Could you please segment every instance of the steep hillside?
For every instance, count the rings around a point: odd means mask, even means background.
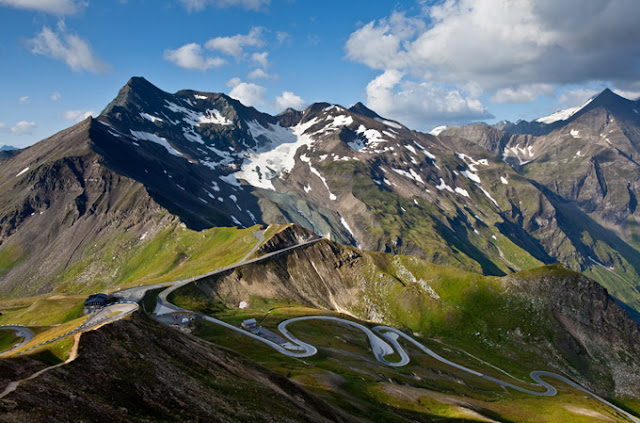
[[[176,303],[206,313],[233,311],[242,302],[258,310],[274,306],[297,305],[349,314],[359,318],[392,325],[430,337],[441,338],[497,365],[522,373],[540,368],[547,368],[567,374],[605,396],[637,397],[640,392],[640,374],[634,364],[640,359],[640,329],[598,284],[587,278],[558,266],[545,267],[500,279],[490,278],[433,265],[415,258],[362,251],[327,241],[323,241],[310,247],[200,281],[177,290],[170,299]]]
[[[528,134],[511,134],[482,124],[449,129],[443,135],[462,137],[480,145],[495,154],[500,156],[524,177],[538,185],[559,212],[564,230],[576,252],[570,257],[553,256],[578,271],[584,271],[604,284],[620,299],[637,309],[639,305],[637,280],[640,268],[638,249],[638,224],[637,197],[640,192],[640,167],[636,161],[640,144],[640,104],[623,98],[606,89],[601,94],[567,117],[547,125],[549,130],[539,136]],[[513,128],[505,127],[506,132]]]
[[[203,273],[218,265],[226,265],[242,257],[256,242],[251,229],[244,231],[213,229],[198,233],[184,229],[180,219],[157,203],[143,184],[118,172],[103,152],[110,148],[101,136],[103,125],[89,119],[33,146],[19,151],[2,163],[0,181],[0,297],[16,297],[53,292],[72,294],[114,289],[118,285],[166,280],[199,271]],[[209,261],[204,268],[202,260]]]
[[[109,162],[111,167],[143,183],[153,198],[193,228],[261,222],[285,224],[294,223],[335,240],[373,250],[416,255],[441,264],[454,265],[487,274],[500,275],[554,261],[583,262],[587,259],[560,223],[559,212],[544,192],[482,149],[458,138],[438,138],[412,131],[398,123],[386,120],[359,103],[350,109],[324,103],[315,103],[302,112],[288,110],[273,118],[220,94],[181,91],[174,94],[163,92],[142,78],[133,78],[97,119],[103,124],[98,143]]]
[[[575,270],[588,272],[631,308],[640,309],[640,296],[636,282],[640,276],[640,258],[635,241],[635,182],[620,182],[633,173],[637,125],[632,102],[620,102],[614,94],[605,92],[544,137],[511,134],[481,125],[449,129],[438,136],[415,132],[358,104],[350,108],[317,102],[303,111],[288,110],[275,117],[245,106],[225,95],[184,90],[170,95],[142,78],[132,78],[98,118],[86,121],[6,159],[0,167],[0,195],[5,200],[0,210],[1,293],[44,293],[84,272],[81,281],[121,270],[118,266],[94,266],[90,273],[72,265],[114,251],[130,251],[140,238],[162,233],[167,241],[182,223],[195,232],[223,226],[251,227],[256,224],[296,224],[336,241],[376,251],[413,256],[483,274],[500,276],[560,261]],[[38,229],[38,218],[53,222],[45,232]],[[65,284],[66,292],[80,292],[81,286]]]
[[[230,352],[174,330],[170,330],[144,316],[134,316],[131,321],[122,321],[82,335],[79,358],[68,365],[47,373],[23,385],[9,397],[0,400],[0,422],[67,421],[96,421],[135,422],[162,421],[259,422],[352,422],[359,421],[330,405],[288,380]],[[0,360],[2,374],[24,374],[24,369],[35,366],[34,360],[22,359]]]

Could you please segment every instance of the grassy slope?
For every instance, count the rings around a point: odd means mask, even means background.
[[[126,239],[113,242],[100,256],[95,256],[90,253],[82,260],[61,274],[55,284],[57,293],[81,293],[85,294],[98,291],[113,290],[144,284],[151,284],[191,277],[235,263],[257,244],[253,232],[258,230],[258,226],[245,229],[229,228],[215,228],[198,232],[185,229],[178,224],[158,233],[150,239],[127,239],[127,233],[120,236]],[[90,267],[100,268],[100,272],[88,277],[85,270]]]
[[[15,332],[12,330],[4,330],[0,327],[0,353],[10,348],[14,345],[22,340],[24,338],[19,338],[15,336]]]
[[[609,410],[575,390],[558,383],[560,395],[550,398],[539,398],[513,392],[505,392],[492,384],[454,370],[410,348],[411,364],[396,370],[382,365],[373,360],[364,335],[351,328],[328,322],[299,322],[289,328],[304,341],[319,347],[319,354],[306,360],[293,360],[275,353],[267,347],[213,324],[198,321],[195,328],[196,335],[220,345],[228,347],[300,383],[310,390],[323,396],[329,401],[360,417],[382,422],[421,421],[436,419],[440,421],[481,420],[483,416],[501,421],[536,422],[591,422],[593,418],[576,414],[565,407],[570,406],[596,411],[613,418]],[[231,311],[218,316],[231,323],[239,323],[242,319],[254,317],[261,321],[260,325],[274,330],[279,322],[286,318],[317,313],[319,311],[300,307],[286,307],[268,312],[257,310]],[[495,372],[451,347],[420,339],[440,354],[473,368],[478,368],[499,378],[509,378],[503,374]]]
[[[34,345],[63,333],[60,328],[70,328],[83,320],[82,312],[86,294],[101,291],[114,290],[133,285],[150,284],[198,275],[237,262],[258,242],[253,235],[258,226],[246,229],[228,228],[218,228],[197,232],[178,226],[164,231],[149,239],[136,243],[127,249],[116,251],[117,242],[104,256],[85,259],[60,276],[60,280],[65,281],[55,291],[62,294],[0,300],[0,324],[17,324],[31,327],[37,335],[30,345]],[[86,283],[82,284],[77,276],[83,272],[90,261],[99,262],[108,267],[106,274],[97,277]],[[45,346],[35,353],[65,358],[73,341],[64,340],[57,343]],[[280,231],[279,225],[268,228],[268,237]],[[155,298],[148,297],[148,304],[155,303]],[[67,295],[75,292],[83,293],[83,295]]]

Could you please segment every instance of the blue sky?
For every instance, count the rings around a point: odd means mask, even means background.
[[[565,107],[577,106],[607,86],[632,99],[640,96],[640,10],[636,0],[519,0],[376,1],[230,0],[0,0],[0,143],[24,147],[69,126],[89,114],[97,115],[132,75],[141,76],[170,93],[184,88],[227,93],[261,110],[275,114],[287,106],[302,108],[316,100],[348,105],[361,101],[378,112],[422,131],[443,124],[453,125],[479,121],[534,119]]]

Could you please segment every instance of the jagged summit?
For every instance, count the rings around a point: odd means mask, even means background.
[[[367,117],[375,119],[376,118],[380,118],[382,117],[375,112],[367,107],[363,104],[363,103],[359,102],[349,108],[349,111],[360,114]]]

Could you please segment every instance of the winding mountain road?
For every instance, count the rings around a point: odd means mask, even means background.
[[[287,342],[281,345],[253,333],[210,316],[196,314],[197,317],[224,327],[265,344],[282,354],[290,357],[299,358],[314,356],[318,351],[316,347],[299,339],[288,330],[287,326],[296,322],[314,320],[330,321],[353,327],[363,332],[367,337],[374,357],[380,362],[388,366],[399,367],[407,365],[410,361],[408,354],[400,344],[399,340],[410,343],[421,351],[444,364],[469,374],[495,383],[505,388],[509,388],[526,394],[549,397],[557,394],[557,389],[542,378],[552,378],[564,383],[582,392],[612,409],[622,418],[634,423],[640,423],[640,419],[613,404],[564,376],[546,371],[532,371],[530,376],[534,383],[520,382],[545,390],[534,390],[526,388],[495,378],[454,362],[443,357],[405,333],[395,328],[384,326],[378,326],[370,329],[359,323],[331,316],[303,316],[285,320],[278,325],[278,329]],[[168,302],[167,296],[176,289],[190,282],[186,282],[169,287],[158,296],[158,305],[155,309],[162,314],[172,312],[185,312],[189,311]],[[303,246],[299,245],[244,263],[236,264],[233,268],[252,262],[263,260],[270,256]],[[399,361],[389,361],[385,357],[395,353],[400,357]],[[225,271],[230,269],[222,269],[217,272]]]

